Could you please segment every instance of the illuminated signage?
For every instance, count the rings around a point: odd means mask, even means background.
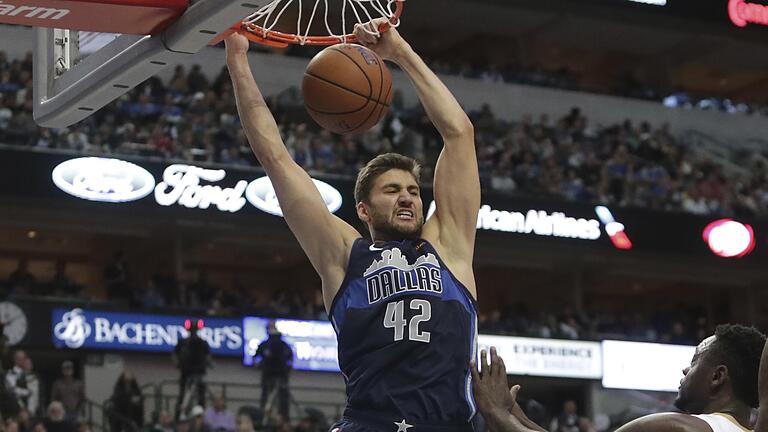
[[[667,4],[667,0],[628,0],[632,2],[645,4],[659,6],[664,6]]]
[[[487,335],[480,335],[478,343],[480,349],[488,349],[492,346],[496,347],[498,353],[504,361],[508,374],[589,379],[599,379],[602,375],[602,354],[599,342],[572,341]]]
[[[179,340],[188,337],[189,333],[185,328],[185,321],[189,317],[175,316],[91,311],[77,308],[73,309],[55,309],[52,313],[52,333],[54,346],[75,349],[89,349],[124,350],[158,352],[173,352]],[[205,327],[198,331],[198,335],[209,344],[212,354],[236,356],[241,355],[243,346],[242,328],[240,320],[210,318],[205,320]]]
[[[565,213],[555,211],[551,213],[544,210],[531,209],[525,212],[498,210],[494,209],[489,205],[482,205],[478,213],[477,229],[554,237],[573,238],[588,240],[597,240],[601,235],[600,222],[594,219],[568,217]],[[430,205],[428,212],[429,218],[437,208],[434,200]]]
[[[79,198],[93,201],[108,202],[127,202],[139,200],[150,194],[155,186],[155,181],[151,173],[139,166],[122,160],[114,159],[89,157],[69,160],[58,165],[52,172],[52,179],[55,185],[65,192]]]
[[[713,253],[718,256],[725,258],[740,258],[749,254],[755,248],[755,239],[753,230],[751,226],[729,219],[721,219],[708,224],[703,231],[703,238]]]
[[[603,362],[602,385],[607,388],[629,389],[672,392],[677,391],[682,374],[682,370],[689,365],[695,351],[695,346],[687,346],[615,341],[602,341]]]
[[[273,185],[268,177],[262,177],[250,183],[246,190],[246,197],[251,204],[263,211],[278,216],[283,216]],[[312,179],[325,204],[331,213],[335,213],[341,206],[343,201],[340,192],[328,184],[318,180]]]
[[[748,23],[763,25],[768,25],[768,6],[754,3],[748,3],[743,0],[729,0],[728,9],[729,18],[733,24],[739,27],[746,27]]]
[[[140,200],[153,192],[156,203],[166,207],[177,205],[189,208],[206,209],[215,208],[223,212],[234,213],[240,211],[248,201],[260,210],[273,215],[283,216],[273,187],[268,177],[262,177],[252,181],[240,180],[232,187],[224,187],[214,184],[225,179],[227,174],[223,169],[210,169],[184,164],[169,165],[164,171],[162,182],[157,184],[152,174],[138,165],[117,159],[95,158],[79,158],[63,162],[53,169],[52,177],[55,185],[68,194],[87,200],[116,203]],[[341,194],[330,185],[320,180],[312,179],[328,209],[333,213],[339,210],[343,202]]]
[[[248,182],[242,180],[238,182],[234,188],[224,188],[214,185],[201,185],[201,180],[209,182],[218,182],[224,179],[226,175],[226,171],[220,169],[216,170],[181,164],[175,164],[166,168],[163,175],[163,181],[154,189],[156,202],[163,206],[169,206],[177,204],[190,208],[206,209],[214,205],[221,211],[236,212],[243,208],[246,201],[243,197]]]
[[[619,249],[627,250],[632,249],[632,243],[631,241],[625,232],[625,228],[623,224],[616,222],[611,211],[606,206],[597,206],[595,210],[598,216],[605,226],[605,230],[614,246]]]
[[[337,340],[335,332],[330,322],[324,321],[312,321],[277,319],[275,324],[277,329],[282,335],[283,340],[292,348],[294,355],[293,368],[299,370],[326,371],[339,372]],[[255,355],[259,345],[267,339],[267,329],[268,319],[256,317],[246,317],[243,321],[243,326],[245,341],[243,356],[243,364],[249,366],[253,365]]]

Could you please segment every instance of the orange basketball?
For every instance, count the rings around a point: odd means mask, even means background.
[[[322,127],[338,134],[347,134],[364,132],[377,124],[387,113],[392,97],[391,73],[382,59],[374,52],[360,45],[350,44],[340,44],[327,47],[311,60],[304,75],[303,84],[303,92],[305,107],[312,118]]]

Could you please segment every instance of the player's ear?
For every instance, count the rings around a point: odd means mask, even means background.
[[[370,216],[368,207],[361,201],[356,204],[356,209],[358,217],[362,222],[366,223],[366,224],[370,222]]]
[[[728,378],[729,374],[728,367],[724,365],[717,365],[712,372],[711,385],[714,387],[718,387],[724,384]]]

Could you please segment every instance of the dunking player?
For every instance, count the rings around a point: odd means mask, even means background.
[[[622,426],[616,432],[744,432],[749,430],[751,410],[760,404],[762,409],[755,432],[767,432],[765,423],[768,398],[768,364],[763,364],[758,388],[758,370],[761,366],[761,351],[765,349],[763,361],[768,363],[768,347],[765,336],[754,328],[737,325],[722,325],[717,327],[715,334],[701,342],[696,349],[690,365],[684,369],[675,405],[683,413],[664,413],[645,416]],[[514,400],[520,386],[515,386],[508,392],[506,372],[502,361],[492,349],[490,367],[486,366],[485,352],[481,353],[481,373],[472,367],[475,376],[474,387],[478,407],[494,432],[531,432],[544,430],[526,417]]]
[[[472,124],[450,92],[394,28],[378,36],[359,26],[355,30],[361,42],[384,58],[398,64],[409,76],[431,120],[445,142],[435,170],[434,185],[436,212],[425,222],[419,184],[419,166],[414,160],[397,154],[378,155],[360,171],[355,188],[357,216],[368,226],[372,241],[364,240],[354,228],[329,212],[308,175],[291,158],[284,145],[275,122],[256,85],[247,61],[248,42],[237,34],[227,38],[227,61],[234,86],[239,112],[251,146],[273,184],[286,221],[321,278],[324,301],[338,336],[340,367],[347,383],[347,406],[342,421],[334,426],[334,430],[400,432],[472,430],[469,422],[474,413],[468,364],[475,351],[476,317],[475,304],[476,290],[472,266],[476,222],[481,200]],[[383,21],[368,22],[369,30]]]

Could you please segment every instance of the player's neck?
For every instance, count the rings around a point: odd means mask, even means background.
[[[738,422],[745,427],[748,427],[750,423],[751,412],[751,408],[742,402],[731,399],[721,400],[716,399],[716,400],[711,401],[704,411],[704,413],[711,414],[718,413],[729,414]]]

